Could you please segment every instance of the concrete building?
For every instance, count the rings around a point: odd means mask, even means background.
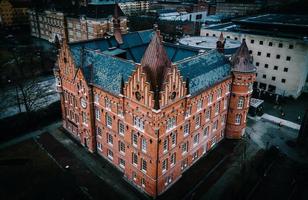
[[[0,25],[5,26],[11,26],[28,25],[29,23],[27,12],[29,6],[29,2],[25,1],[15,1],[5,0],[1,0],[0,3]]]
[[[142,191],[153,197],[160,195],[174,184],[188,168],[195,163],[225,137],[239,140],[244,133],[252,87],[255,77],[255,67],[251,64],[247,46],[244,42],[233,57],[231,62],[215,49],[202,54],[190,48],[162,42],[159,30],[153,30],[133,32],[122,35],[117,31],[114,37],[71,43],[63,43],[58,60],[59,68],[54,71],[57,78],[57,88],[60,93],[61,99],[63,126],[73,137],[91,152],[95,152],[107,160],[122,172],[124,179]],[[222,41],[218,41],[218,47],[223,46]]]
[[[190,12],[192,13],[184,12],[175,12],[163,13],[159,14],[159,18],[160,20],[177,21],[185,21],[200,22],[204,22],[206,18],[207,14],[207,12],[206,11],[202,11],[200,12]]]
[[[124,2],[118,2],[119,6],[125,15],[128,16],[136,14],[139,14],[144,12],[148,12],[149,10],[150,2],[148,1],[128,1]]]
[[[127,33],[128,30],[127,25],[127,19],[119,9],[118,5],[104,5],[100,11],[95,12],[91,6],[83,12],[86,15],[78,16],[67,16],[61,12],[51,11],[37,12],[32,9],[29,13],[31,29],[31,36],[38,37],[47,40],[51,42],[56,42],[56,40],[60,40],[67,36],[68,41],[71,42],[99,38],[107,35],[111,36],[114,32],[114,21],[119,19],[120,29],[122,33]]]
[[[258,3],[237,3],[221,2],[217,2],[216,5],[216,14],[220,15],[224,15],[230,17],[242,16],[254,14],[261,10],[264,6],[264,5],[262,2]]]
[[[209,26],[201,28],[201,36],[217,36],[222,32],[225,37],[241,41],[245,39],[248,47],[253,58],[253,62],[257,68],[257,81],[255,85],[261,92],[266,91],[270,93],[285,96],[290,96],[297,98],[303,91],[307,90],[308,58],[307,28],[308,22],[308,17],[306,16],[265,14],[233,21],[235,23],[231,23]]]

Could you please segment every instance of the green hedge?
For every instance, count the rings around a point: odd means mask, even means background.
[[[33,131],[49,124],[53,122],[61,119],[61,112],[60,101],[58,101],[51,104],[47,107],[34,112],[28,114],[26,113],[22,113],[9,117],[0,120],[0,131],[1,129],[0,138],[0,142],[2,142],[24,134],[28,132]]]

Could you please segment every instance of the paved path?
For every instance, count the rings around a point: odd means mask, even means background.
[[[38,136],[45,132],[49,132],[49,131],[53,130],[58,127],[62,124],[62,121],[58,121],[40,129],[23,135],[21,136],[8,141],[0,144],[0,149],[3,149],[10,146],[18,143]]]
[[[293,129],[298,130],[300,129],[300,125],[290,121],[276,117],[265,113],[266,114],[263,114],[261,118],[267,120],[276,124],[282,124],[280,125],[285,126]]]

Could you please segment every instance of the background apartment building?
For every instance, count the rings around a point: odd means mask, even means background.
[[[29,6],[29,2],[27,1],[15,1],[5,0],[1,0],[0,3],[0,25],[5,26],[9,26],[26,25],[29,23],[27,15],[27,11]]]
[[[270,93],[285,96],[290,96],[297,98],[307,87],[308,61],[308,45],[307,41],[302,34],[298,31],[296,27],[302,27],[297,22],[303,23],[308,22],[308,20],[301,16],[267,15],[262,15],[252,18],[247,18],[221,25],[216,25],[208,27],[203,27],[201,30],[201,36],[219,36],[222,31],[224,36],[236,40],[241,40],[245,39],[253,59],[253,62],[257,68],[257,81],[254,86],[262,91],[266,91]],[[279,24],[281,20],[285,23],[282,28]]]

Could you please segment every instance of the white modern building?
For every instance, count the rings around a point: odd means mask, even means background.
[[[219,37],[220,33],[222,32],[226,38],[229,38],[240,41],[245,39],[253,59],[253,62],[257,68],[257,81],[254,86],[262,91],[266,91],[275,94],[297,98],[303,91],[307,91],[308,57],[308,43],[306,34],[308,25],[308,17],[279,15],[267,14],[269,15],[264,15],[242,19],[230,23],[208,26],[209,27],[202,26],[200,36]]]
[[[174,12],[162,13],[159,15],[159,19],[161,20],[176,21],[186,21],[201,22],[205,22],[205,20],[207,17],[207,13],[206,11],[202,11],[200,12],[194,12],[190,13],[186,12]]]

